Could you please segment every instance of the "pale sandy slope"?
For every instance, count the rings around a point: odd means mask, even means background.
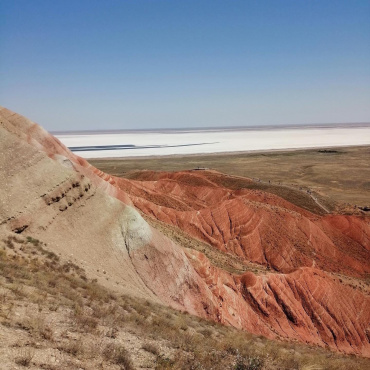
[[[203,311],[197,295],[201,294],[206,299],[206,286],[195,272],[182,250],[168,239],[149,226],[134,208],[115,198],[125,200],[125,195],[94,173],[94,169],[85,162],[71,153],[61,144],[39,126],[21,116],[4,108],[0,110],[1,123],[0,128],[0,233],[5,237],[8,232],[20,232],[44,242],[64,259],[80,264],[92,278],[96,277],[103,284],[121,292],[151,299],[199,314]],[[194,292],[190,292],[189,285],[198,287]],[[147,252],[139,253],[145,247]]]

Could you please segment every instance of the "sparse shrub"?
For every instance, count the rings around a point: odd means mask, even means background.
[[[195,351],[204,344],[204,338],[200,335],[195,335],[188,333],[190,332],[181,333],[182,332],[178,333],[177,334],[176,342],[174,344],[176,347],[188,352],[192,352]]]
[[[18,299],[26,296],[23,286],[16,282],[9,286],[9,288],[14,294]]]
[[[187,331],[188,329],[188,324],[186,318],[182,317],[180,317],[175,320],[175,326],[179,329],[184,330],[182,331]]]
[[[14,235],[8,238],[12,239],[15,242],[19,244],[22,244],[26,242],[22,239],[23,238],[16,236],[18,235]]]
[[[40,315],[36,316],[33,316],[25,318],[24,319],[17,322],[17,326],[22,329],[27,331],[32,334],[40,337],[47,340],[51,340],[53,337],[53,333],[49,325],[45,322],[44,318]]]
[[[104,358],[114,363],[122,366],[126,370],[134,370],[134,368],[130,355],[126,349],[121,345],[113,344],[115,343],[111,343],[107,345],[106,345],[102,353]]]
[[[8,296],[8,292],[1,292],[0,295],[0,302],[2,305],[5,304],[6,300],[7,302]]]
[[[282,369],[289,370],[299,369],[299,362],[293,357],[286,357],[288,358],[280,359],[279,363],[281,364],[282,368]],[[313,368],[318,368],[314,366],[313,366]],[[309,370],[308,368],[307,370]]]
[[[112,338],[113,339],[117,338],[117,336],[119,332],[119,330],[115,327],[111,327],[111,329],[110,327],[106,333],[106,337]]]
[[[31,237],[32,236],[27,236],[27,239],[26,237],[27,242],[32,244],[37,247],[38,246],[41,244],[42,244],[39,240]]]
[[[171,369],[173,368],[175,363],[174,360],[173,360],[168,357],[163,356],[165,355],[160,355],[158,356],[157,356],[155,369],[158,370],[162,370]]]
[[[55,288],[57,285],[58,279],[54,277],[52,277],[48,282],[48,286],[52,288]]]
[[[10,238],[5,241],[6,246],[10,249],[14,249],[15,247],[15,246],[12,240]]]
[[[201,335],[202,334],[204,337],[208,338],[212,336],[213,332],[214,331],[209,328],[204,328],[199,331]]]
[[[83,349],[82,342],[81,340],[70,340],[67,342],[65,342],[61,344],[58,348],[59,350],[69,354],[70,355],[75,357],[83,353]]]
[[[104,323],[105,323],[109,320],[106,320],[110,318],[113,316],[115,316],[115,314],[118,308],[118,306],[114,304],[108,304],[110,305],[104,304],[105,305],[99,304],[91,304],[90,307],[92,308],[93,312],[93,316],[100,319],[104,319]]]
[[[14,360],[17,365],[20,365],[25,367],[29,367],[34,356],[34,350],[31,348],[28,347],[24,348],[20,348]]]
[[[59,307],[60,307],[60,303],[57,301],[50,303],[49,308],[50,311],[54,312],[58,311]]]
[[[43,339],[51,341],[53,338],[53,332],[49,325],[47,325],[43,327],[39,332],[40,335]]]
[[[142,349],[144,349],[146,351],[155,355],[158,355],[159,353],[159,352],[158,348],[154,345],[150,343],[145,343],[142,345]]]
[[[47,253],[45,253],[47,258],[57,261],[61,260],[60,259],[60,257],[53,252],[51,251],[44,251]]]
[[[248,357],[246,358],[238,354],[236,359],[236,363],[234,367],[234,370],[258,370],[262,369],[264,361],[259,357],[258,356],[254,357]]]
[[[95,330],[96,329],[98,324],[98,320],[97,319],[86,314],[82,313],[83,314],[79,314],[75,315],[76,322],[79,326],[79,327],[85,331],[91,332]]]
[[[230,364],[231,359],[227,356],[225,356],[225,352],[210,350],[209,344],[205,342],[204,347],[200,347],[198,350],[191,352],[187,352],[179,351],[175,354],[174,359],[174,368],[188,370],[197,369],[201,370],[205,369],[220,370],[231,369]]]

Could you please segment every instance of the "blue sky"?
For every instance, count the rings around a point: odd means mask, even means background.
[[[0,104],[26,116],[50,130],[78,130],[261,125],[348,122],[370,122],[370,1],[283,0],[259,1],[215,0],[206,1],[146,0],[125,1],[65,0],[45,1],[31,0],[0,0]]]

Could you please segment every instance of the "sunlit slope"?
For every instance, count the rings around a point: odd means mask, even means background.
[[[360,278],[368,273],[369,226],[367,218],[318,217],[280,198],[261,192],[228,189],[215,180],[216,174],[151,174],[145,181],[121,180],[103,173],[73,154],[51,135],[32,122],[6,109],[1,109],[0,144],[0,196],[2,201],[0,211],[0,228],[3,235],[16,233],[42,240],[64,259],[81,265],[89,276],[112,289],[170,305],[176,308],[272,338],[283,338],[330,347],[340,351],[368,356],[370,352],[367,327],[370,318],[369,299],[366,289],[350,285],[334,276],[334,272]],[[243,260],[257,263],[266,270],[264,274],[251,272],[240,274],[229,273],[220,266],[216,266],[201,252],[178,245],[146,222],[135,208],[149,216],[180,228],[191,236],[201,239],[213,248]]]

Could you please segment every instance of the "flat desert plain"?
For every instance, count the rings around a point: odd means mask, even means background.
[[[348,211],[352,206],[365,207],[370,205],[370,146],[361,146],[357,147],[336,147],[299,150],[263,151],[248,153],[243,153],[165,156],[159,156],[128,158],[112,158],[92,159],[88,160],[92,165],[107,173],[120,177],[134,178],[136,170],[177,171],[201,168],[209,168],[233,176],[249,177],[255,179],[253,186],[262,190],[273,192],[294,203],[314,211],[316,206],[309,195],[313,193],[323,206],[333,212],[340,202],[342,209],[345,205]]]

